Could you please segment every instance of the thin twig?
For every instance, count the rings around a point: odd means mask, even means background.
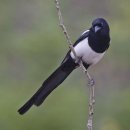
[[[82,59],[79,59],[78,56],[77,56],[71,41],[70,38],[70,37],[64,24],[60,8],[60,5],[58,0],[55,0],[55,2],[56,6],[59,19],[59,23],[62,30],[67,40],[67,42],[69,46],[69,47],[71,50],[75,58],[75,62],[79,64],[79,65],[82,69],[82,70],[86,76],[88,80],[89,90],[89,110],[88,119],[87,126],[88,130],[92,130],[93,128],[93,119],[94,109],[93,111],[95,101],[94,96],[94,87],[95,89],[94,85],[94,81],[89,74],[83,64]]]
[[[74,55],[74,56],[76,60],[76,62],[78,62],[78,58],[74,49],[72,43],[70,39],[70,37],[64,24],[61,12],[60,7],[59,1],[57,0],[55,0],[57,10],[59,19],[59,24],[62,29],[63,32],[67,40],[67,42],[69,45],[69,47]]]

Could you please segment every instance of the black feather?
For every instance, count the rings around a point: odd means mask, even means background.
[[[62,83],[75,68],[77,65],[69,55],[67,55],[66,60],[64,60],[60,66],[60,67],[57,68],[48,78],[49,79],[46,79],[40,88],[31,98],[31,99],[26,102],[25,105],[24,105],[17,111],[21,114],[24,114],[26,112],[30,109],[32,105],[36,105],[37,106],[41,105],[48,95],[57,87]]]

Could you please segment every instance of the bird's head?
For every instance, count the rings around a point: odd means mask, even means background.
[[[98,18],[96,19],[92,22],[92,26],[91,26],[88,39],[89,40],[89,44],[94,51],[95,49],[95,51],[100,53],[105,51],[107,48],[108,50],[110,39],[109,31],[110,32],[109,26],[106,20],[102,18]]]
[[[109,26],[106,20],[102,18],[99,18],[95,19],[92,23],[92,27],[91,28],[92,32],[96,34],[96,35],[109,36],[109,30],[110,32]]]

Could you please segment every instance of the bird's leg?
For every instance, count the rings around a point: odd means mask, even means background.
[[[80,67],[80,63],[82,62],[82,59],[81,58],[77,56],[75,59],[75,63],[79,65]]]

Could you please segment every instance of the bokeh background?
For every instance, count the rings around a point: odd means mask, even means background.
[[[55,6],[54,1],[50,0],[0,0],[0,130],[80,130],[86,130],[86,126],[88,110],[88,91],[87,82],[83,73],[78,69],[72,73],[66,81],[46,99],[45,103],[40,108],[34,107],[26,114],[22,116],[17,113],[17,109],[27,101],[42,83],[59,64],[64,57],[68,49],[67,43],[61,30],[58,25],[58,18]],[[89,71],[96,81],[96,102],[94,120],[94,130],[126,130],[130,129],[130,53],[130,7],[129,9],[130,1],[128,0],[123,1],[121,0],[61,0],[61,7],[65,24],[66,25],[72,40],[74,42],[82,32],[89,28],[93,19],[99,17],[105,17],[109,22],[111,30],[111,46],[102,61],[92,68],[89,69]]]

